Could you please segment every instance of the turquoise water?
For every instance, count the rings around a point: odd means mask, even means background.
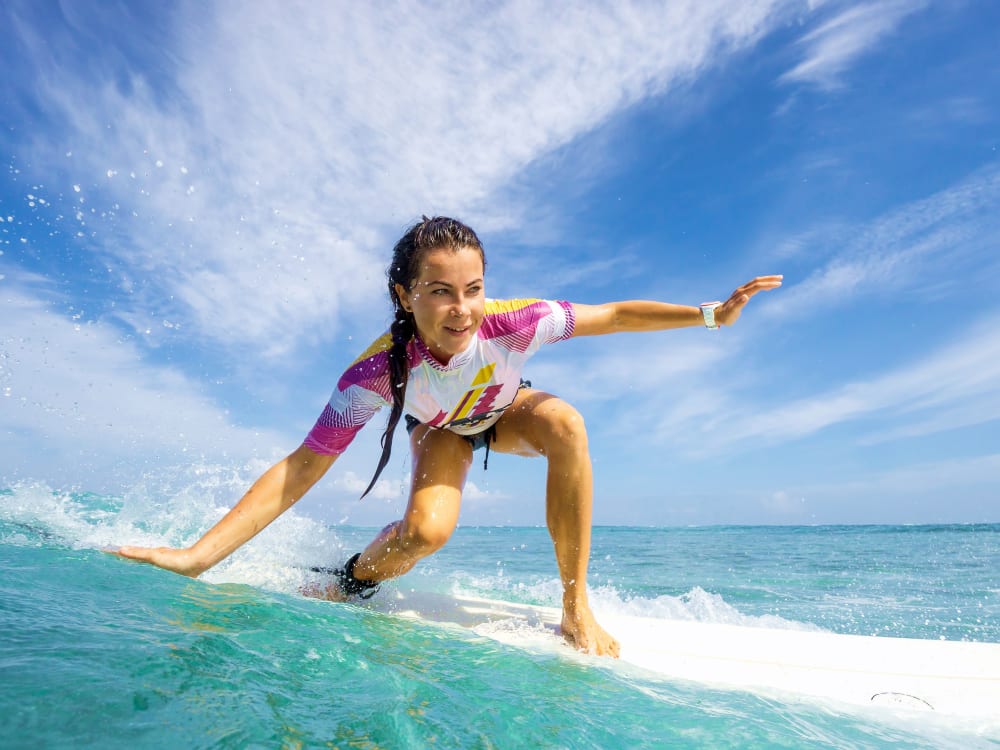
[[[242,748],[246,747],[445,748],[802,748],[1000,748],[995,730],[923,714],[900,716],[817,702],[792,701],[662,679],[621,664],[548,649],[514,648],[465,630],[415,622],[357,607],[317,601],[298,595],[310,565],[338,562],[369,539],[373,530],[324,525],[291,513],[201,580],[191,580],[102,554],[100,548],[118,543],[181,544],[192,541],[224,512],[244,478],[213,473],[183,487],[140,486],[121,497],[56,492],[38,483],[0,491],[0,747]],[[1000,642],[1000,525],[924,527],[810,527],[596,528],[592,560],[592,599],[606,610],[657,617],[866,634]],[[447,547],[397,584],[420,590],[456,592],[556,606],[560,591],[546,531],[534,528],[460,528]]]

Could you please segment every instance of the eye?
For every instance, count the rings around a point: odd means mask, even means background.
[[[477,285],[469,288],[467,292],[470,295],[474,296],[478,296],[482,291],[482,287]]]
[[[440,287],[432,290],[431,294],[438,296],[446,295],[448,292],[447,288]]]

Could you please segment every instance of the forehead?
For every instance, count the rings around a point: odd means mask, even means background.
[[[430,283],[437,280],[448,281],[461,281],[474,280],[482,277],[484,269],[482,257],[478,249],[466,246],[457,249],[445,248],[438,248],[424,252],[419,261],[417,271],[417,282]]]

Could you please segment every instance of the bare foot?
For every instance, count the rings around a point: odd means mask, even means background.
[[[336,583],[323,584],[315,583],[311,583],[304,586],[300,589],[300,593],[305,596],[335,602],[344,602],[349,600],[349,597],[344,594]]]
[[[599,625],[587,605],[572,607],[564,605],[561,626],[562,635],[569,643],[579,650],[593,655],[618,657],[620,652],[620,643]]]

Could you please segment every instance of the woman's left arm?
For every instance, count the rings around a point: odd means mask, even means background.
[[[632,300],[595,305],[573,304],[576,319],[573,336],[587,336],[623,332],[653,331],[704,325],[703,315],[699,307],[651,301]],[[724,303],[715,309],[715,322],[720,325],[733,325],[752,296],[759,292],[771,290],[781,286],[783,277],[779,275],[759,276],[736,289]]]

